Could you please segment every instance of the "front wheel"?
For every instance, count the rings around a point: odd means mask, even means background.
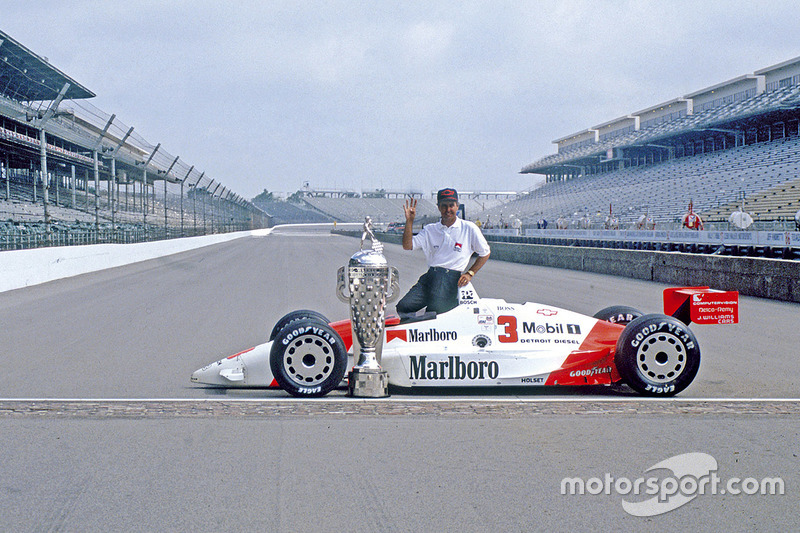
[[[618,339],[615,356],[615,364],[624,382],[641,394],[651,396],[671,396],[680,392],[690,385],[698,372],[700,361],[700,349],[694,334],[681,321],[666,315],[650,314],[635,319],[627,325]]]
[[[297,397],[314,397],[323,396],[335,388],[342,380],[346,371],[348,357],[343,341],[333,328],[314,319],[300,319],[285,326],[274,338],[270,354],[270,366],[274,377],[282,389]]]

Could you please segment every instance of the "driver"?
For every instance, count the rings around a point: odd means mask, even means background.
[[[456,189],[448,188],[437,192],[437,205],[441,215],[440,222],[426,225],[417,235],[413,235],[412,228],[416,213],[417,199],[411,198],[404,203],[405,224],[402,242],[404,250],[423,249],[429,269],[397,304],[396,308],[401,317],[411,315],[424,308],[428,311],[443,313],[458,306],[458,288],[467,285],[488,260],[490,253],[489,245],[480,230],[474,223],[458,218],[458,197]],[[474,252],[478,255],[471,267],[467,268]]]

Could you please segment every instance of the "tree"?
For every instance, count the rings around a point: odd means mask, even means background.
[[[258,201],[265,202],[271,202],[275,201],[274,195],[272,192],[268,192],[266,188],[263,191],[253,198],[254,202]]]
[[[301,190],[298,190],[289,196],[287,199],[288,202],[298,203],[302,203],[302,198],[306,197],[305,191]]]

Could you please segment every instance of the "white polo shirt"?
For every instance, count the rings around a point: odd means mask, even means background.
[[[465,271],[474,252],[483,257],[490,253],[489,245],[478,227],[472,222],[458,218],[449,228],[440,222],[426,225],[412,240],[413,245],[412,249],[422,249],[425,254],[427,262],[430,267],[442,267],[454,270]]]

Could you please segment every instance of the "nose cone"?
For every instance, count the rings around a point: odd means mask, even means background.
[[[191,382],[206,385],[224,387],[278,387],[271,373],[269,360],[272,342],[272,341],[253,347],[210,364],[195,371],[191,376]]]
[[[190,378],[192,382],[197,383],[216,386],[223,386],[228,387],[244,381],[244,368],[238,357],[233,357],[215,362],[193,372]]]

